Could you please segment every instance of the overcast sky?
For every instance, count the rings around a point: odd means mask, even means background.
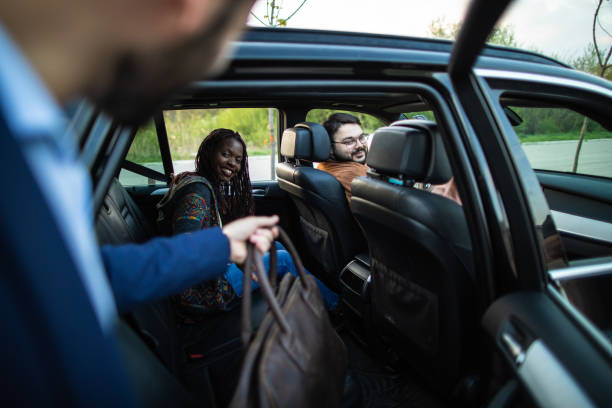
[[[456,22],[462,20],[470,0],[307,0],[306,4],[288,23],[288,27],[349,31],[356,31],[413,36],[429,36],[428,29],[430,22],[437,18],[442,18],[449,22]],[[523,48],[536,48],[549,55],[554,54],[563,59],[567,59],[579,54],[591,40],[591,24],[597,0],[517,0],[510,10],[503,16],[502,23],[513,27],[516,38]],[[600,22],[612,34],[612,0],[605,0],[600,15]],[[284,18],[300,4],[302,0],[279,0],[282,7],[280,17]],[[265,14],[266,0],[258,0],[252,11],[262,19]],[[598,28],[599,35],[598,40],[604,45],[610,45],[610,37]],[[251,16],[249,24],[255,26],[262,26]]]

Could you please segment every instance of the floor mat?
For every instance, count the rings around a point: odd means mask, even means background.
[[[362,406],[369,408],[440,408],[449,406],[449,404],[435,395],[425,387],[406,374],[399,374],[391,372],[367,354],[359,343],[349,334],[345,332],[340,334],[347,347],[349,354],[349,366],[350,374],[358,385],[362,394]]]

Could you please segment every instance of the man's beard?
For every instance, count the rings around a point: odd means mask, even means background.
[[[351,155],[352,161],[354,161],[360,163],[365,163],[367,156],[367,148],[363,147],[354,151]],[[363,152],[364,156],[363,159],[359,160],[353,158],[361,152]]]
[[[334,149],[332,153],[331,159],[340,162],[348,162],[352,161],[355,162],[364,163],[367,156],[367,147],[363,147],[355,150],[350,153],[346,154],[339,155],[335,148]],[[355,160],[354,157],[357,154],[362,151],[366,154],[363,160],[359,161]]]

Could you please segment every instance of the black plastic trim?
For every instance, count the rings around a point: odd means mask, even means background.
[[[126,159],[124,159],[121,166],[122,168],[143,176],[152,179],[166,183],[170,181],[168,176],[154,170],[133,162]]]
[[[174,173],[173,165],[167,134],[164,117],[162,112],[158,112],[154,117],[154,121],[157,134],[164,171],[167,177]],[[165,179],[160,181],[166,181]]]

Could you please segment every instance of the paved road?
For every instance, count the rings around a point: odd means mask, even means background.
[[[570,172],[572,168],[574,155],[577,144],[577,140],[569,141],[528,143],[523,144],[523,148],[533,168],[536,168]],[[612,139],[595,139],[593,140],[587,140],[583,142],[578,165],[577,172],[582,173],[608,177],[612,177]]]
[[[564,171],[571,171],[577,141],[561,141],[557,142],[549,142],[527,143],[523,144],[524,150],[533,167],[537,168]],[[594,140],[587,140],[583,144],[578,168],[578,172],[608,177],[612,177],[612,139],[598,139]],[[249,168],[252,180],[262,180],[271,179],[270,170],[270,156],[251,156],[249,160]],[[147,178],[123,170],[119,178],[124,185],[143,185],[148,183]],[[175,173],[194,169],[193,160],[174,161]],[[161,163],[147,163],[147,167],[163,172]]]

